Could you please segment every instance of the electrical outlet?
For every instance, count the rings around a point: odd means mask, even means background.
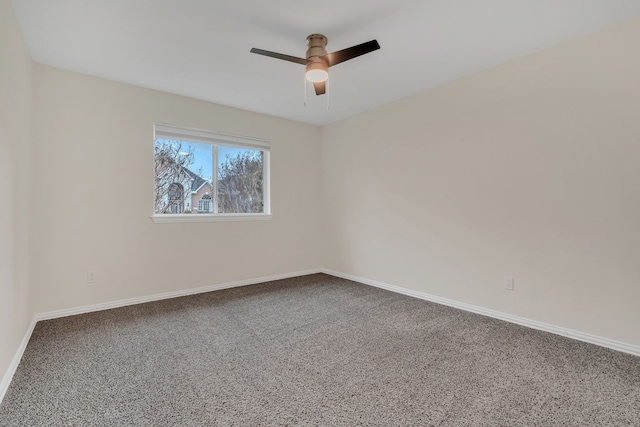
[[[88,271],[87,274],[87,282],[88,284],[92,284],[97,283],[97,279],[96,272],[94,271]]]
[[[506,290],[513,291],[514,289],[514,278],[510,276],[505,276],[504,279],[504,289]]]

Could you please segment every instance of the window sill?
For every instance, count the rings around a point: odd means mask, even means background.
[[[207,222],[230,221],[254,221],[269,220],[273,217],[269,214],[218,214],[214,215],[204,214],[166,214],[162,215],[152,215],[151,218],[154,223],[198,223]]]

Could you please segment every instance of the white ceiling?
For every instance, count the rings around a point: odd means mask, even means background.
[[[291,0],[13,0],[13,5],[32,59],[36,62],[113,80],[312,124],[324,125],[587,34],[640,15],[640,0]],[[304,106],[304,66],[250,53],[252,47],[303,57],[306,50],[305,38],[312,33],[322,33],[330,39],[326,50],[331,52],[374,39],[380,43],[381,49],[331,68],[329,87],[330,107],[327,111],[327,96],[316,97],[309,84],[307,107]]]

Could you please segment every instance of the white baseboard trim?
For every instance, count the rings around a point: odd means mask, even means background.
[[[99,311],[126,306],[179,297],[249,285],[290,278],[303,276],[320,273],[321,269],[308,270],[244,280],[216,285],[188,289],[126,299],[103,303],[36,314],[33,319],[25,335],[0,384],[0,402],[1,404],[20,362],[37,322],[43,320],[47,320],[80,314]]]
[[[638,356],[640,356],[640,346],[625,343],[577,331],[564,328],[554,325],[481,307],[468,304],[392,285],[364,278],[327,269],[322,269],[320,272],[364,284],[388,290],[394,292],[471,312],[502,320],[535,329],[556,334],[570,338]]]
[[[309,270],[244,280],[220,284],[169,292],[114,301],[103,303],[36,314],[35,321],[47,320],[80,314],[104,310],[155,301],[174,298],[191,295],[244,286],[266,282],[320,273],[320,269]]]
[[[1,404],[12,380],[14,375],[21,360],[23,354],[26,348],[36,324],[36,320],[33,319],[28,328],[7,370],[0,383],[0,404]]]

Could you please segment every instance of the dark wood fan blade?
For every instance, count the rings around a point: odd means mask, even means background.
[[[316,95],[324,95],[324,94],[326,91],[327,86],[326,85],[327,82],[315,82],[313,85],[313,87],[316,91]]]
[[[316,95],[320,95],[325,94],[326,90],[326,82],[322,81],[324,82],[315,82],[313,83],[316,94]]]
[[[287,61],[301,64],[306,66],[307,62],[307,59],[292,56],[273,52],[255,48],[251,48],[250,52]]]
[[[380,49],[380,45],[378,44],[377,40],[372,40],[355,46],[331,53],[325,56],[329,67],[336,65],[340,63],[371,52]]]

